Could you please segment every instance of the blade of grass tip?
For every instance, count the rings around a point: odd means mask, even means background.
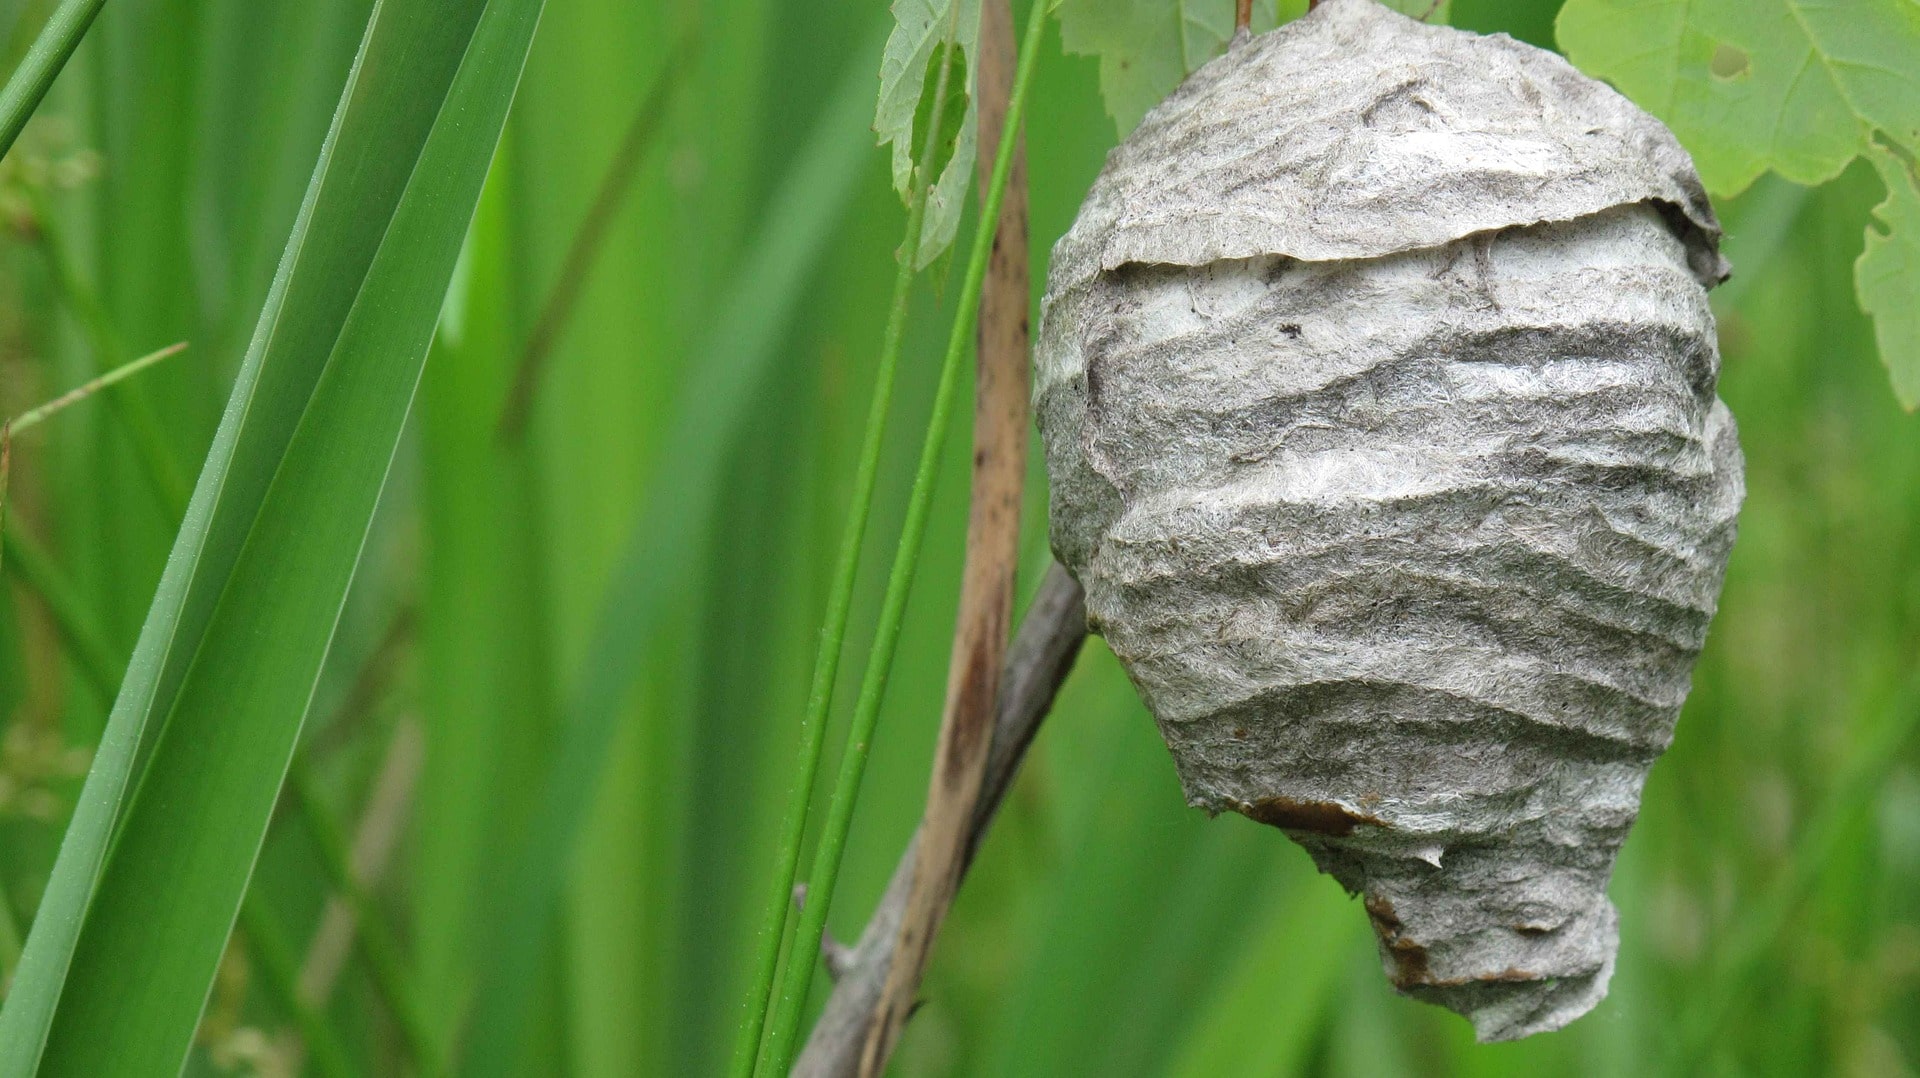
[[[993,174],[981,211],[904,524],[836,785],[808,881],[809,899],[803,908],[766,1057],[769,1074],[785,1074],[789,1067],[801,1017],[818,954],[873,731],[885,689],[928,520],[934,486],[966,347],[971,340],[988,260],[1018,144],[1018,133],[1048,11],[1046,3],[1034,3],[1022,41],[1016,75],[996,153]]]
[[[658,467],[616,567],[562,721],[564,731],[544,780],[540,804],[524,840],[493,878],[508,880],[497,894],[482,895],[478,938],[495,941],[468,1020],[461,1072],[484,1075],[507,1072],[545,951],[567,865],[600,781],[634,671],[632,656],[647,650],[669,612],[697,574],[691,571],[722,493],[720,476],[755,391],[772,372],[780,336],[811,282],[809,276],[852,199],[870,149],[871,73],[863,62],[870,50],[847,68],[795,162],[769,201],[762,226],[743,263],[683,394],[674,426],[662,443],[675,448]]]
[[[0,158],[7,153],[104,5],[105,0],[64,0],[52,15],[0,92]]]
[[[1800,906],[1820,883],[1822,874],[1852,830],[1865,817],[1901,759],[1903,750],[1920,732],[1920,674],[1910,676],[1898,690],[1886,716],[1863,737],[1820,808],[1813,815],[1795,843],[1784,876],[1738,918],[1736,935],[1718,950],[1723,956],[1679,1024],[1679,1032],[1663,1073],[1696,1074],[1727,1024],[1728,1016],[1746,992],[1753,990],[1753,969],[1775,950]]]
[[[929,123],[908,208],[908,216],[856,469],[853,491],[842,533],[805,710],[800,726],[800,747],[777,842],[776,863],[765,901],[752,972],[730,1068],[733,1078],[750,1078],[773,997],[774,979],[826,731],[826,713],[830,708],[850,616],[859,563],[878,477],[878,467],[894,389],[926,210],[932,164],[938,147],[939,123]],[[930,116],[944,116],[954,35],[949,32],[941,59]]]
[[[318,1071],[330,1078],[351,1078],[356,1072],[340,1034],[319,1011],[302,1000],[296,988],[298,978],[288,932],[258,893],[250,893],[242,904],[240,919],[249,953],[263,972],[262,981],[277,1007],[294,1022]]]
[[[961,883],[989,760],[1014,593],[1029,427],[1028,330],[1031,299],[1024,148],[1017,145],[977,314],[974,414],[968,521],[957,618],[949,657],[946,693],[916,846],[915,867],[890,964],[861,1055],[862,1075],[882,1075],[917,1002],[932,948]],[[977,127],[982,153],[976,159],[982,191],[990,181],[1016,57],[1011,0],[983,0],[976,53]]]
[[[1276,915],[1260,918],[1264,925],[1239,953],[1239,957],[1211,982],[1165,1072],[1175,1078],[1207,1078],[1214,1075],[1249,1074],[1300,1074],[1325,1027],[1323,1019],[1337,999],[1337,980],[1348,967],[1346,961],[1365,947],[1365,933],[1348,897],[1330,882],[1304,872],[1290,873]]]
[[[606,168],[588,210],[572,236],[559,271],[526,342],[500,417],[497,436],[503,443],[521,440],[547,359],[570,319],[598,254],[631,187],[639,166],[645,161],[697,49],[700,23],[696,20],[674,48],[657,79],[636,110],[620,144]]]
[[[384,4],[375,9],[210,451],[71,822],[0,1018],[0,1074],[170,1073],[180,1068],[230,930],[394,454],[440,304],[540,14],[540,0],[440,0],[435,5]],[[136,758],[150,759],[131,798]]]

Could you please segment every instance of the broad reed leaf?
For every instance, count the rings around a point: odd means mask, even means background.
[[[542,0],[434,0],[376,7],[65,839],[0,1022],[0,1074],[155,1074],[180,1068],[265,831],[408,410],[442,300],[538,20]]]

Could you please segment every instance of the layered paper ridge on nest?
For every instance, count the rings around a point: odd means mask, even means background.
[[[1564,1026],[1603,997],[1618,940],[1605,888],[1651,763],[1667,745],[1716,601],[1742,492],[1735,425],[1715,394],[1719,362],[1705,290],[1724,276],[1716,223],[1685,154],[1659,123],[1552,55],[1510,41],[1424,26],[1364,0],[1335,0],[1200,70],[1116,151],[1054,259],[1037,355],[1036,396],[1052,485],[1054,548],[1087,588],[1090,617],[1139,687],[1168,741],[1190,801],[1211,811],[1231,809],[1285,829],[1363,902],[1396,986],[1469,1015],[1485,1040]]]

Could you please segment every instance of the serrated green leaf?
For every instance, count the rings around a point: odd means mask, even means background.
[[[925,267],[950,245],[956,232],[975,163],[977,148],[974,68],[980,20],[979,0],[896,0],[892,6],[895,23],[884,50],[880,75],[881,84],[874,126],[881,145],[890,145],[893,186],[905,199],[915,182],[931,182],[916,265]],[[933,179],[915,177],[913,157],[920,147],[914,136],[923,100],[932,91],[944,45],[951,38],[965,80],[958,86],[950,82],[948,93],[965,101],[950,153]]]
[[[1794,181],[1811,185],[1831,179],[1867,148],[1876,130],[1906,147],[1920,143],[1920,2],[1901,0],[1567,0],[1555,30],[1562,49],[1584,72],[1604,78],[1669,125],[1690,151],[1710,192],[1719,197],[1735,195],[1769,168]]]
[[[1058,0],[1063,48],[1070,52],[1099,57],[1101,87],[1107,110],[1123,137],[1188,75],[1224,52],[1234,30],[1233,0]],[[1306,0],[1262,0],[1254,6],[1251,30],[1260,34],[1304,12]],[[1445,22],[1451,0],[1386,0],[1387,7],[1430,22]]]
[[[1099,57],[1101,90],[1109,113],[1123,137],[1150,110],[1194,70],[1223,52],[1234,28],[1234,4],[1229,0],[1063,0],[1059,7],[1062,45],[1069,52]],[[1273,2],[1257,3],[1252,28],[1257,32],[1273,28],[1279,19]]]
[[[972,105],[971,97],[959,88],[966,85],[967,58],[957,46],[949,53],[942,51],[929,61],[914,119],[912,142],[915,147],[924,145],[929,124],[937,124],[938,132],[934,142],[932,159],[926,170],[933,175],[942,175],[952,160]],[[935,102],[942,97],[938,87],[940,76],[938,57],[943,54],[947,56],[947,86],[954,88],[945,94],[939,118],[932,117]]]
[[[1912,212],[1912,170],[1900,167],[1920,144],[1920,3],[1915,0],[1568,0],[1555,23],[1560,46],[1582,70],[1605,79],[1670,126],[1692,154],[1706,188],[1717,197],[1732,197],[1769,169],[1799,184],[1818,184],[1833,178],[1858,156],[1869,156],[1888,184],[1889,198],[1876,212],[1887,232],[1871,229],[1855,275],[1861,304],[1875,318],[1876,338],[1903,405],[1920,404],[1920,275],[1915,272],[1913,255],[1920,215]]]
[[[521,70],[543,0],[419,0],[376,7],[280,266],[140,636],[0,1018],[0,1075],[167,1075],[180,1069],[246,887],[399,437],[452,269]]]
[[[1867,154],[1887,186],[1888,198],[1873,211],[1876,220],[1883,229],[1868,226],[1865,247],[1855,266],[1856,287],[1862,307],[1874,319],[1875,333],[1882,359],[1888,368],[1897,398],[1910,411],[1920,406],[1920,170],[1911,154],[1878,144]]]

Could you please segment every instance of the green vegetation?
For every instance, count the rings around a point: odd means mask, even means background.
[[[753,1053],[746,1000],[786,983],[798,1037],[831,985],[809,962],[812,931],[855,939],[920,817],[944,694],[966,524],[969,445],[943,418],[965,388],[980,255],[973,40],[949,16],[968,0],[906,0],[898,31],[880,3],[612,4],[415,0],[269,4],[231,0],[0,0],[0,134],[19,133],[0,165],[0,416],[20,416],[112,370],[116,381],[12,438],[0,574],[0,1075],[193,1074],[716,1074]],[[1669,121],[1718,195],[1737,277],[1718,292],[1726,399],[1741,423],[1750,489],[1718,622],[1614,883],[1624,942],[1610,999],[1563,1033],[1476,1047],[1463,1021],[1391,993],[1357,907],[1272,829],[1187,810],[1159,737],[1111,655],[1089,642],[941,929],[895,1074],[1896,1074],[1920,1064],[1920,427],[1899,405],[1920,399],[1920,10],[1912,4],[1451,0],[1430,17],[1555,45]],[[1117,134],[1232,32],[1232,0],[1064,0],[1042,16],[1026,120],[1035,282]],[[1025,602],[1047,566],[1044,477],[1032,454],[1018,600]],[[780,866],[819,864],[832,891],[766,934]],[[809,714],[839,783],[803,782],[804,814],[788,807]],[[1305,0],[1259,0],[1257,27],[1299,15]]]

